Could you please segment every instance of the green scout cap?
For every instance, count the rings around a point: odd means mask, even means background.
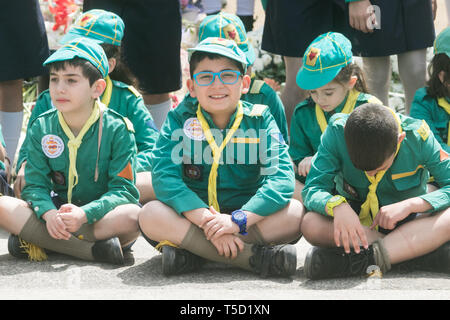
[[[125,26],[123,21],[117,14],[107,11],[99,9],[93,9],[84,13],[79,17],[77,19],[74,24],[63,37],[60,42],[61,45],[76,38],[83,37],[87,37],[101,43],[106,43],[118,46],[120,46],[124,33]]]
[[[434,54],[436,54],[445,53],[449,58],[450,56],[450,27],[447,27],[439,33],[434,42]]]
[[[246,54],[248,65],[252,65],[256,58],[254,48],[248,40],[245,28],[240,18],[233,14],[221,12],[219,14],[207,16],[201,23],[199,27],[199,42],[209,37],[218,37],[233,40],[237,43],[239,48]]]
[[[88,38],[84,38],[80,37],[65,44],[50,56],[43,64],[44,65],[59,61],[63,61],[70,60],[76,57],[81,58],[87,60],[98,69],[104,78],[108,75],[109,69],[108,60],[104,51],[100,45],[94,41]]]
[[[210,37],[203,40],[199,43],[193,48],[188,48],[188,56],[190,61],[191,57],[194,52],[205,52],[217,54],[231,59],[240,62],[242,65],[245,71],[247,67],[247,61],[245,53],[238,47],[235,41],[217,37]]]
[[[330,32],[318,36],[308,47],[304,53],[302,66],[297,74],[296,82],[301,89],[310,90],[316,89],[325,85],[333,80],[341,70],[344,67],[352,62],[352,46],[350,41],[342,34],[334,32]]]

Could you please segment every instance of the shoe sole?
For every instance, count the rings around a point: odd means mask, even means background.
[[[28,254],[20,249],[20,242],[18,236],[14,235],[11,234],[8,238],[8,251],[11,256],[21,259],[23,259],[27,260],[28,258]]]
[[[286,276],[291,276],[295,274],[297,269],[297,252],[296,248],[292,245],[287,245],[285,248],[287,249],[285,253],[284,254],[284,269],[286,272]]]
[[[162,272],[165,276],[169,276],[175,274],[174,269],[169,267],[174,264],[173,261],[175,261],[175,260],[176,255],[175,250],[176,249],[166,245],[162,247]]]
[[[314,265],[313,261],[315,252],[319,249],[315,247],[313,247],[309,249],[305,258],[304,267],[304,273],[307,278],[312,280],[316,280],[317,278],[313,273],[313,265]]]
[[[123,253],[119,239],[116,237],[115,237],[111,239],[114,243],[114,248],[117,248],[117,250],[114,250],[111,252],[112,256],[111,263],[115,264],[116,265],[124,265],[125,261],[123,254]]]

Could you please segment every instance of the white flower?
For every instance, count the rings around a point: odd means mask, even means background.
[[[261,58],[257,58],[254,63],[252,69],[256,72],[260,72],[264,70],[264,64]]]
[[[265,68],[266,67],[272,62],[272,57],[268,54],[263,54],[261,58],[261,59]]]
[[[274,55],[273,58],[273,63],[276,65],[280,65],[283,61],[282,57],[279,55]]]

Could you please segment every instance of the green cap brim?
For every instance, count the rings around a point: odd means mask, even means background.
[[[339,73],[343,67],[323,70],[312,71],[308,70],[302,66],[297,74],[296,78],[296,82],[299,87],[305,90],[313,90],[321,87],[327,84],[333,80]]]

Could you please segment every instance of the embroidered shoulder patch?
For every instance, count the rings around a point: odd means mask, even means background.
[[[254,104],[250,114],[250,116],[261,116],[264,111],[267,107],[267,105],[259,104]]]
[[[260,93],[261,88],[264,84],[265,82],[262,80],[255,80],[253,83],[252,87],[250,89],[249,93],[252,94],[256,94]]]
[[[430,133],[430,129],[428,125],[425,120],[422,120],[422,124],[421,125],[417,130],[417,131],[424,141],[425,140],[428,138],[428,137]]]

